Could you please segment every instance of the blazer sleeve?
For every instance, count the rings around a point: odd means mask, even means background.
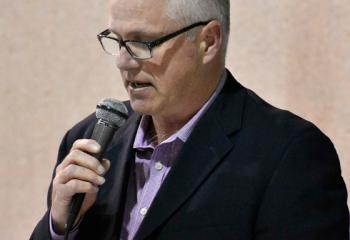
[[[49,222],[51,203],[52,180],[54,178],[55,174],[55,170],[58,164],[62,162],[64,158],[68,153],[70,147],[67,146],[67,139],[69,134],[69,130],[63,138],[60,145],[58,153],[57,160],[53,173],[47,196],[47,210],[46,212],[35,228],[31,235],[30,240],[46,240],[51,239],[50,229],[49,226]]]
[[[62,140],[58,151],[57,160],[56,164],[53,171],[51,181],[47,195],[47,211],[37,225],[31,235],[30,240],[46,240],[51,239],[49,224],[49,220],[51,204],[52,181],[55,176],[55,171],[56,167],[60,164],[69,152],[74,141],[78,139],[90,138],[95,124],[97,120],[95,114],[91,114],[68,131],[64,136]]]
[[[342,178],[339,160],[331,140],[317,129],[313,127],[293,138],[287,146],[282,159],[275,171],[265,192],[257,217],[257,221],[255,227],[255,235],[257,240],[280,239],[289,240],[314,240],[327,240],[331,239],[338,240],[349,240],[349,215],[347,205],[347,193],[345,184]]]

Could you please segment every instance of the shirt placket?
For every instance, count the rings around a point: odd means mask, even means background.
[[[149,170],[149,177],[145,184],[141,193],[138,197],[138,202],[137,207],[134,212],[135,221],[132,228],[133,230],[133,234],[136,234],[137,229],[141,224],[146,215],[153,200],[170,168],[169,163],[171,159],[168,158],[170,157],[169,148],[171,147],[171,143],[165,143],[157,146],[154,150],[152,154],[150,159]]]

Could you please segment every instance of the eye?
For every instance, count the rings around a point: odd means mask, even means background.
[[[159,36],[159,34],[152,32],[136,32],[131,34],[125,37],[128,37],[126,38],[132,41],[146,42],[153,41],[153,40],[158,38]]]
[[[128,47],[134,52],[136,53],[139,52],[143,51],[148,50],[148,48],[147,44],[145,44],[140,42],[134,41],[130,42],[127,42]]]

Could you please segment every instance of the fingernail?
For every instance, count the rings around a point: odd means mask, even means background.
[[[92,147],[95,152],[98,152],[100,149],[100,145],[98,144],[93,144],[93,146]]]
[[[98,177],[98,182],[101,186],[105,181],[105,178],[101,177]]]
[[[99,174],[103,174],[105,170],[103,166],[101,165],[100,165],[97,170]]]

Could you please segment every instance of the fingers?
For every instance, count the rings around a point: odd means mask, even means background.
[[[77,165],[75,164],[70,164],[62,170],[58,172],[55,179],[55,183],[59,184],[63,184],[67,183],[72,179],[76,179],[89,182],[97,186],[102,185],[105,181],[105,179],[94,171],[86,167]]]
[[[101,162],[91,155],[99,152],[101,148],[96,141],[88,139],[82,139],[75,141],[69,153],[61,163],[57,167],[55,177],[53,180],[52,193],[51,215],[56,228],[64,229],[64,224],[67,218],[70,204],[72,196],[78,193],[86,193],[84,201],[79,214],[83,214],[92,206],[96,199],[99,188],[105,181],[104,175],[110,167],[110,161],[104,158]]]
[[[94,185],[89,182],[84,181],[75,179],[71,180],[65,185],[65,190],[69,192],[68,194],[73,195],[77,193],[97,193],[99,189],[98,188],[98,187]]]
[[[76,140],[73,144],[71,150],[77,149],[85,151],[92,153],[97,153],[99,152],[101,147],[100,146],[95,140],[91,139],[78,139],[80,140]]]
[[[100,163],[97,159],[90,155],[90,153],[96,153],[100,150],[100,146],[96,141],[88,139],[81,139],[76,141],[75,141],[70,152],[56,169],[56,175],[53,181],[54,193],[60,193],[60,196],[66,199],[72,196],[76,193],[96,193],[98,187],[105,183],[105,179],[103,176],[110,167],[110,161],[104,158]]]
[[[103,166],[97,159],[90,155],[92,153],[97,153],[100,151],[100,147],[98,143],[96,141],[88,139],[82,139],[80,140],[75,141],[70,152],[63,161],[56,169],[56,174],[64,169],[68,166],[72,164],[84,167],[89,169],[95,172],[100,175],[106,172]]]

